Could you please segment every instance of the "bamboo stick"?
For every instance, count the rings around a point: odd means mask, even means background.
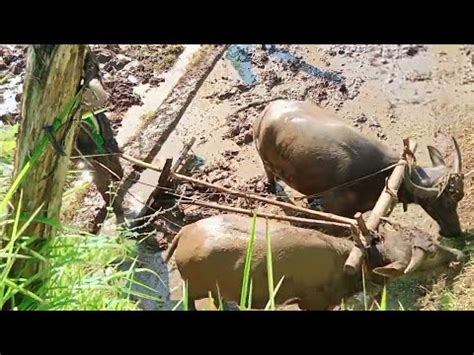
[[[288,216],[283,216],[267,213],[255,211],[258,217],[263,217],[271,219],[311,224],[316,225],[326,225],[350,228],[351,226],[346,224],[328,221],[318,220],[311,219],[298,217]],[[184,198],[180,203],[185,204],[189,204],[216,209],[229,212],[240,213],[247,215],[252,217],[254,213],[253,211],[241,208],[234,207],[221,205],[216,203],[211,203],[202,201],[194,200],[188,200]]]
[[[219,191],[245,198],[259,201],[285,208],[308,214],[323,220],[330,221],[347,225],[356,224],[354,219],[344,217],[332,214],[313,210],[293,205],[292,204],[274,200],[256,195],[241,192],[206,182],[190,177],[176,173],[170,173],[175,179],[189,182],[210,188]],[[146,163],[122,153],[123,158],[136,165],[156,171],[163,171],[160,167],[147,163]]]

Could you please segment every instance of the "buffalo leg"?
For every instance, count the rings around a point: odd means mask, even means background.
[[[265,172],[267,179],[268,188],[270,192],[275,194],[276,192],[276,178],[274,174],[266,167],[264,167]]]
[[[312,209],[320,211],[323,211],[321,201],[320,199],[312,197],[313,198],[307,198],[307,202],[309,207]]]
[[[93,174],[93,181],[106,204],[108,206],[112,205],[113,210],[117,220],[118,225],[119,224],[124,222],[124,215],[119,196],[112,197],[109,191],[109,184],[113,181],[108,173],[103,171],[103,169],[98,169]]]

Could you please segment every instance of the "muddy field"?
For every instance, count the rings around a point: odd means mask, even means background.
[[[419,146],[417,158],[420,163],[429,163],[426,144],[437,146],[451,160],[452,147],[449,135],[454,135],[460,144],[466,172],[474,169],[474,130],[472,126],[474,110],[474,50],[472,46],[368,45],[332,45],[323,46],[309,45],[243,46],[231,45],[198,83],[184,106],[170,104],[168,116],[180,111],[177,123],[151,162],[161,166],[168,157],[177,157],[184,144],[195,136],[197,140],[191,151],[195,157],[186,174],[223,186],[264,195],[268,194],[262,166],[253,145],[252,122],[269,101],[279,98],[306,100],[336,113],[350,124],[384,142],[397,152],[401,152],[402,138],[409,137],[417,141]],[[154,114],[176,90],[183,90],[183,95],[188,95],[182,80],[196,63],[203,48],[199,46],[95,46],[104,82],[110,95],[110,117],[122,151],[135,156],[140,154],[131,147],[152,125]],[[0,82],[7,71],[12,78],[0,87],[0,122],[7,124],[17,120],[25,62],[24,48],[2,46],[0,50]],[[162,297],[174,300],[179,299],[181,280],[172,262],[169,269],[162,263],[161,252],[167,245],[165,238],[156,250],[144,249],[142,253],[143,264],[156,270],[163,280],[149,279]],[[159,174],[148,170],[141,174],[140,182],[131,187],[125,201],[130,215],[136,214],[156,184]],[[244,199],[213,193],[209,190],[183,185],[181,191],[193,192],[200,199],[238,207],[251,208],[283,214],[280,208],[254,204]],[[391,216],[403,224],[414,224],[436,234],[436,225],[421,208],[411,205],[405,214],[399,206]],[[102,203],[92,186],[80,203],[80,208],[70,218],[75,225],[87,226]],[[472,175],[466,182],[466,196],[460,206],[461,221],[465,229],[473,228],[472,197]],[[220,212],[195,206],[181,206],[184,217],[178,224],[183,224]],[[414,303],[423,293],[423,287],[399,284],[391,293]],[[155,309],[156,305],[144,301],[144,309]],[[297,192],[285,187],[289,196],[297,196]],[[406,287],[414,292],[407,296]]]

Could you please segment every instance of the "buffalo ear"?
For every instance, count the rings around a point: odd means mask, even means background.
[[[372,270],[375,274],[389,278],[392,278],[402,276],[407,265],[406,263],[400,261],[396,261],[384,266],[375,268]]]
[[[432,146],[427,146],[427,150],[428,148],[430,158],[433,165],[433,167],[446,166],[446,163],[440,151],[436,148]]]

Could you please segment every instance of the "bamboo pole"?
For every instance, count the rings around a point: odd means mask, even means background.
[[[257,216],[271,219],[278,220],[293,222],[304,223],[315,225],[326,225],[350,228],[350,225],[335,222],[319,220],[298,217],[288,216],[283,216],[267,213],[256,211]],[[183,198],[183,199],[180,203],[184,204],[188,204],[197,205],[203,207],[211,208],[224,211],[244,214],[253,217],[254,212],[250,210],[235,207],[220,205],[216,203],[212,203],[195,200]]]
[[[292,204],[274,200],[256,195],[237,191],[217,185],[206,182],[187,176],[172,172],[171,174],[175,180],[185,181],[207,187],[219,191],[241,197],[266,203],[308,214],[322,220],[330,221],[346,225],[346,226],[355,225],[356,221],[353,219],[332,214],[313,210],[297,206]],[[160,172],[163,170],[159,167],[148,163],[146,163],[122,153],[122,158],[136,165]]]

